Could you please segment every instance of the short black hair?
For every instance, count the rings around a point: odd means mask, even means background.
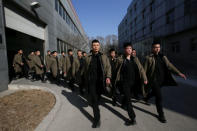
[[[92,41],[92,45],[94,43],[99,43],[100,44],[99,40],[95,39]]]
[[[83,52],[81,50],[77,50],[77,52]]]
[[[48,50],[47,53],[52,51]]]
[[[114,50],[115,52],[117,51],[113,48],[112,47],[109,51],[109,53],[113,52]]]
[[[130,42],[126,42],[122,45],[125,45],[123,47],[125,48],[129,46],[132,47],[132,44]]]
[[[161,40],[159,38],[155,38],[152,43],[152,47],[155,47],[153,46],[157,44],[161,45]]]
[[[73,50],[72,49],[68,49],[68,52],[72,52]]]
[[[87,52],[83,51],[82,54],[83,54]]]
[[[133,48],[132,51],[137,50]]]
[[[58,51],[54,51],[50,54],[53,54],[57,52]]]
[[[66,52],[62,51],[61,50],[61,54]]]

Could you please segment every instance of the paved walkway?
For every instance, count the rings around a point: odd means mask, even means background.
[[[128,127],[124,125],[124,120],[128,118],[127,112],[122,109],[118,107],[113,107],[110,102],[110,99],[104,98],[102,104],[100,105],[101,117],[101,127],[93,130],[104,131],[165,131],[197,131],[197,106],[196,102],[197,98],[197,86],[196,81],[191,82],[190,79],[182,83],[182,79],[178,79],[179,85],[178,87],[163,87],[164,111],[168,122],[165,125],[159,122],[156,117],[156,110],[153,99],[151,106],[144,105],[143,103],[133,103],[136,114],[137,125]],[[20,79],[12,82],[11,84],[35,85],[36,86],[46,87],[52,90],[57,93],[61,101],[61,105],[53,120],[47,130],[48,131],[92,131],[91,125],[92,117],[92,110],[87,104],[86,100],[80,96],[76,93],[72,93],[67,87],[60,87],[53,84],[37,82],[33,82],[24,79]]]

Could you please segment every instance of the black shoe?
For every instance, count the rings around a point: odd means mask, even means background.
[[[93,122],[92,127],[93,128],[99,128],[101,124],[100,120],[98,121]]]
[[[116,100],[113,99],[112,101],[112,105],[115,106],[117,106]]]
[[[159,115],[159,117],[158,118],[161,123],[166,123],[167,122],[165,116],[163,115]]]
[[[122,104],[121,107],[122,109],[126,110],[127,109],[126,105]]]
[[[148,102],[148,98],[144,98],[143,100],[145,103],[144,104],[149,106],[152,105]]]
[[[136,125],[136,120],[134,119],[130,120],[127,120],[125,123],[126,126]]]

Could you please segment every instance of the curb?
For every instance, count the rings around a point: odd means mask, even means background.
[[[56,115],[56,114],[59,110],[61,106],[61,100],[55,91],[52,90],[46,87],[43,87],[31,85],[23,85],[15,84],[12,84],[8,85],[8,90],[26,90],[37,89],[45,91],[52,93],[55,97],[56,98],[56,102],[54,106],[48,114],[48,115],[44,117],[44,118],[41,122],[36,128],[35,131],[47,131],[48,128],[51,123],[54,119]]]

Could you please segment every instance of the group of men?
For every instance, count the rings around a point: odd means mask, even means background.
[[[148,100],[154,96],[155,96],[155,101],[158,114],[158,118],[160,122],[165,123],[166,121],[165,116],[163,111],[161,87],[164,86],[172,86],[177,85],[171,74],[172,73],[186,79],[186,76],[182,73],[169,61],[167,57],[160,52],[161,46],[159,41],[153,41],[152,46],[151,54],[147,56],[143,65],[137,57],[136,52],[132,47],[131,43],[124,43],[124,54],[117,57],[115,49],[111,49],[108,56],[101,52],[100,51],[100,42],[97,40],[92,40],[92,49],[88,55],[80,50],[77,51],[77,58],[73,57],[73,53],[72,50],[68,50],[68,56],[63,51],[59,59],[58,59],[56,51],[52,52],[48,51],[45,59],[46,69],[45,73],[50,72],[54,81],[59,85],[60,78],[66,78],[69,82],[69,86],[73,91],[75,90],[73,84],[76,83],[79,85],[80,92],[83,96],[85,90],[87,94],[87,99],[93,110],[94,119],[93,120],[92,128],[96,128],[100,126],[101,123],[100,118],[100,113],[99,106],[101,95],[106,91],[111,94],[113,107],[117,105],[117,98],[118,100],[117,92],[123,96],[123,98],[120,103],[122,108],[124,108],[128,113],[129,119],[125,123],[127,126],[136,124],[136,116],[133,107],[131,99],[132,94],[137,100],[140,93],[143,97],[143,99],[148,105]],[[44,81],[43,73],[45,67],[39,55],[41,54],[37,50],[36,53],[32,53],[28,56],[28,60],[30,60],[33,64],[30,69],[34,68],[36,70],[35,73]],[[24,65],[20,57],[21,55],[21,49],[15,57],[13,63],[16,73],[22,70],[18,68]],[[32,58],[31,55],[36,55]],[[110,90],[108,89],[110,86]]]

